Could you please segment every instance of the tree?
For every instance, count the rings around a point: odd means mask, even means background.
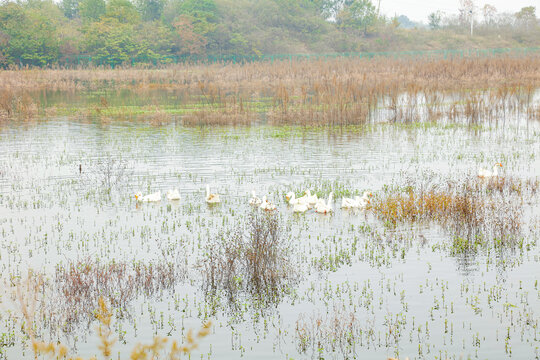
[[[0,32],[0,66],[5,66],[8,64],[8,60],[7,56],[4,52],[9,42],[8,40],[9,40],[8,36],[1,31]]]
[[[442,19],[442,15],[440,11],[439,11],[429,14],[428,19],[430,29],[434,30],[440,28],[441,21]]]
[[[206,39],[200,34],[196,32],[193,23],[193,18],[187,15],[182,15],[178,17],[174,25],[177,32],[180,37],[182,46],[181,45],[180,55],[200,55],[203,53],[207,43]]]
[[[377,17],[377,13],[375,7],[370,0],[345,0],[343,8],[339,12],[337,16],[337,23],[346,28],[363,29],[364,34],[367,34],[367,27],[375,23]]]
[[[160,21],[155,21],[151,22],[143,22],[137,25],[135,31],[135,41],[137,45],[135,56],[151,59],[156,59],[161,56],[171,55],[175,55],[179,53],[181,45],[179,36],[175,32],[173,28],[165,25]]]
[[[35,7],[25,8],[18,4],[14,3],[6,3],[0,7],[0,31],[3,35],[4,43],[7,38],[7,45],[2,47],[2,54],[10,63],[19,63],[40,66],[52,63],[58,60],[59,52],[59,45],[56,25],[58,21],[57,14],[53,13],[54,8],[49,8],[45,5],[43,8]]]
[[[162,15],[165,4],[165,0],[135,0],[135,5],[137,9],[140,13],[144,21],[153,21],[159,19]]]
[[[536,21],[537,21],[535,12],[536,8],[533,6],[527,6],[529,7],[524,7],[518,12],[515,15],[517,22],[523,25],[527,28],[532,25],[536,23]]]
[[[62,0],[60,7],[62,10],[64,14],[68,19],[72,19],[78,17],[79,17],[79,1],[77,0]]]
[[[120,22],[116,17],[104,17],[98,22],[94,22],[89,25],[85,34],[85,52],[93,56],[91,57],[100,64],[108,64],[113,65],[120,64],[127,61],[136,54],[137,49],[137,45],[134,40],[134,25]]]
[[[139,14],[133,4],[128,0],[109,0],[106,9],[104,16],[109,18],[113,18],[117,19],[121,23],[126,23],[135,24],[140,22],[140,18]]]
[[[80,0],[79,5],[79,13],[81,18],[86,21],[98,21],[103,14],[104,16],[106,9],[106,4],[104,0]]]
[[[492,24],[493,21],[497,12],[496,8],[493,5],[487,4],[486,3],[482,9],[482,11],[483,15],[485,24],[488,25]]]

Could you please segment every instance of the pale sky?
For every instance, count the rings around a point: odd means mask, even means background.
[[[427,16],[434,11],[440,10],[447,14],[456,14],[459,7],[459,0],[451,0],[447,1],[441,0],[380,0],[381,13],[391,16],[404,14],[412,20],[427,23]],[[474,3],[478,8],[482,8],[486,3],[495,6],[498,12],[509,12],[514,13],[518,11],[523,7],[528,6],[536,6],[538,15],[540,11],[540,0],[489,0],[485,1],[475,0]],[[372,0],[372,3],[377,6],[379,0]]]

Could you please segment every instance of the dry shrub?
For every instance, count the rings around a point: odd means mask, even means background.
[[[182,116],[182,123],[187,126],[227,125],[250,125],[255,118],[254,114],[242,105],[225,105],[224,107],[204,109],[193,112]]]
[[[8,89],[0,89],[0,119],[4,118],[5,119],[10,118],[12,115],[14,111],[14,94]]]
[[[184,278],[184,271],[180,266],[172,263],[160,263],[147,265],[140,263],[111,263],[103,264],[90,259],[71,263],[66,267],[57,267],[53,284],[59,295],[56,299],[48,304],[50,315],[49,319],[51,328],[63,323],[64,331],[70,331],[75,325],[84,320],[90,321],[92,318],[91,309],[95,309],[98,305],[96,301],[100,296],[107,300],[111,305],[120,310],[125,309],[131,301],[140,295],[151,296],[166,289],[170,289]]]
[[[32,346],[32,350],[36,359],[40,356],[45,356],[52,359],[83,360],[81,356],[71,356],[67,346],[59,342],[48,342],[40,341],[35,331],[36,311],[38,294],[43,294],[44,283],[42,276],[30,272],[25,280],[18,283],[16,289],[17,298],[23,320],[22,330],[26,332]],[[197,348],[200,341],[210,333],[212,322],[205,322],[200,330],[195,333],[189,328],[186,337],[185,342],[182,346],[175,340],[171,341],[170,350],[167,348],[170,338],[156,336],[151,343],[147,345],[139,343],[134,345],[129,359],[138,360],[161,358],[162,355],[171,360],[180,359],[181,355],[188,355]],[[111,358],[112,349],[117,340],[113,335],[112,324],[112,312],[101,295],[97,300],[97,306],[86,310],[92,314],[99,322],[96,329],[99,342],[96,350],[105,358]],[[43,319],[50,314],[42,314]],[[97,359],[95,355],[90,359]]]
[[[296,323],[296,327],[295,332],[298,351],[303,354],[310,352],[312,356],[323,356],[327,353],[338,353],[341,358],[356,358],[356,346],[360,347],[374,343],[375,335],[372,324],[366,323],[363,327],[360,321],[353,311],[348,310],[342,307],[334,306],[333,311],[330,311],[324,316],[317,314],[307,317],[301,313]]]
[[[238,296],[249,294],[255,298],[257,303],[264,306],[276,302],[287,293],[291,285],[297,280],[293,266],[290,261],[289,244],[281,235],[282,227],[278,215],[269,213],[264,214],[253,212],[247,217],[247,221],[234,230],[223,232],[207,246],[205,256],[201,264],[203,271],[203,286],[206,292],[212,294],[219,290],[224,291],[230,301],[231,305],[235,304]]]
[[[37,117],[39,109],[39,102],[34,100],[32,94],[26,91],[20,91],[16,92],[8,88],[4,89],[0,89],[0,119],[7,119],[30,120]]]
[[[483,180],[473,176],[468,177],[454,181],[448,180],[440,184],[422,183],[409,183],[404,190],[394,190],[382,197],[375,200],[371,209],[373,213],[388,224],[395,226],[399,223],[408,222],[433,221],[452,231],[456,235],[469,239],[479,236],[486,236],[501,239],[511,239],[521,231],[523,211],[522,207],[523,197],[530,197],[537,193],[538,181],[534,180],[528,180],[524,181],[510,177],[502,176],[487,180]]]

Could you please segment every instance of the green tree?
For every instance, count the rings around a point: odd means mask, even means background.
[[[103,14],[104,16],[106,9],[106,5],[105,0],[80,0],[79,5],[79,13],[81,18],[86,21],[98,21]]]
[[[367,29],[377,21],[377,13],[375,7],[370,0],[347,0],[343,2],[343,8],[337,13],[337,22],[341,27],[363,30],[363,34],[367,34]]]
[[[117,19],[120,23],[124,23],[135,24],[140,22],[140,16],[135,7],[129,0],[110,0],[107,4],[105,14],[104,16],[108,18],[113,18]]]
[[[429,26],[432,30],[439,29],[441,24],[442,16],[440,12],[438,10],[437,12],[433,12],[429,14],[428,18]]]
[[[527,7],[523,7],[520,11],[515,14],[516,19],[518,22],[526,27],[529,27],[537,23],[536,13],[535,15],[536,8],[533,6],[529,6]]]
[[[25,8],[19,4],[11,3],[6,3],[0,7],[0,31],[7,40],[7,44],[2,51],[4,57],[11,63],[18,63],[41,66],[53,63],[58,60],[59,54],[59,44],[57,34],[57,14],[52,13],[53,8],[44,7],[44,8],[34,7]]]
[[[153,21],[161,18],[165,4],[165,0],[135,0],[135,5],[137,9],[141,15],[144,21]]]
[[[135,52],[135,56],[140,58],[152,60],[159,59],[164,56],[175,55],[179,53],[181,45],[179,36],[175,33],[173,29],[159,21],[155,21],[151,22],[143,22],[137,25],[135,31],[136,34],[134,39],[137,45]]]
[[[101,21],[91,23],[87,28],[85,34],[85,50],[87,54],[91,55],[98,64],[103,64],[116,65],[126,62],[137,53],[137,45],[134,39],[134,25],[120,22],[116,17],[103,17]]]
[[[77,0],[63,0],[60,4],[60,8],[61,8],[65,16],[69,19],[71,19],[79,17],[79,1]]]

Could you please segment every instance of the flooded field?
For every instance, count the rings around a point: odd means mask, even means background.
[[[125,359],[143,359],[162,349],[161,358],[247,359],[388,359],[540,359],[540,246],[540,100],[537,58],[415,64],[390,60],[375,62],[296,63],[286,67],[277,64],[157,70],[2,72],[0,116],[0,359],[33,359],[36,351],[44,356]],[[373,73],[362,73],[373,64]]]
[[[377,125],[338,131],[261,125],[250,127],[187,128],[173,123],[159,128],[142,123],[107,124],[56,119],[34,124],[4,124],[0,135],[1,157],[0,182],[2,278],[7,284],[17,282],[30,268],[44,277],[36,298],[35,332],[44,340],[63,343],[85,358],[97,353],[96,320],[92,314],[101,295],[112,305],[114,336],[119,339],[112,352],[125,359],[136,343],[149,343],[154,335],[169,336],[181,340],[188,329],[199,329],[204,321],[212,320],[211,332],[194,352],[205,358],[385,358],[389,356],[416,358],[539,358],[540,290],[538,286],[540,253],[537,243],[540,205],[534,182],[540,169],[540,127],[535,123],[488,128]],[[496,192],[476,177],[477,169],[498,162],[503,164],[501,174],[519,184],[520,190],[506,188],[492,196],[519,212],[519,230],[494,237],[480,232],[469,239],[434,219],[392,224],[370,209],[353,211],[340,208],[342,197],[371,191],[376,205],[398,188],[419,184],[442,188],[444,183],[479,182],[483,192]],[[263,274],[253,274],[256,265],[244,264],[246,253],[229,254],[240,233],[250,238],[252,226],[269,230],[280,241],[275,262],[267,263]],[[8,295],[2,295],[2,358],[33,358]],[[307,188],[323,197],[334,191],[334,212],[326,216],[310,210],[297,215],[284,199],[289,189],[300,193]],[[248,205],[252,190],[276,203],[277,209],[272,216]],[[159,203],[138,203],[133,195],[139,191],[146,194],[161,191],[164,196]],[[221,204],[205,204],[205,185],[221,195]],[[167,201],[165,191],[178,188],[181,200]]]

